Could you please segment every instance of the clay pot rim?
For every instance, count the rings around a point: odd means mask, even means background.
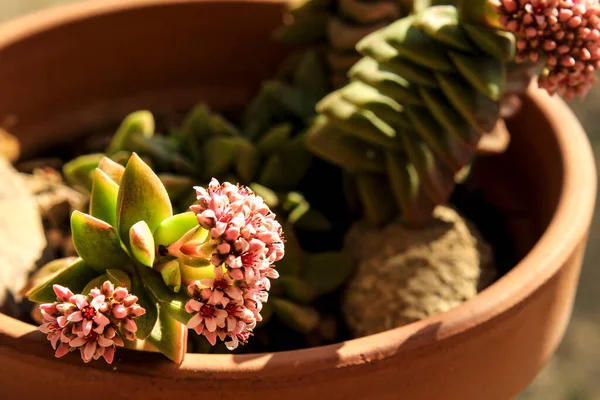
[[[531,87],[528,96],[547,116],[560,152],[564,175],[560,199],[549,226],[531,252],[506,275],[474,298],[449,311],[409,325],[377,334],[332,345],[285,352],[242,355],[216,355],[188,354],[183,364],[176,368],[157,368],[153,365],[140,365],[126,357],[119,367],[121,374],[173,377],[189,379],[262,379],[292,375],[301,370],[315,374],[336,368],[355,366],[395,356],[402,352],[434,344],[467,331],[490,320],[521,302],[550,278],[568,258],[587,231],[594,210],[596,187],[596,172],[593,154],[584,131],[562,100],[551,97]],[[98,0],[89,2],[56,7],[10,21],[0,26],[0,49],[31,36],[77,21],[139,8],[190,3],[281,3],[281,0],[132,0],[125,2],[118,0]],[[44,341],[43,334],[27,335],[38,330],[33,326],[0,313],[0,335],[19,340],[19,351],[30,356],[61,363],[69,361],[54,360],[51,350],[39,355],[33,346],[20,344],[24,341]],[[93,363],[85,368],[108,369],[102,363]],[[157,364],[164,360],[161,355],[156,355]],[[435,335],[431,336],[431,326],[436,326]]]

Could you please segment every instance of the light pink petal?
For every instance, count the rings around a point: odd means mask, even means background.
[[[204,331],[203,333],[211,345],[216,345],[217,336],[216,332]]]
[[[116,346],[122,347],[124,346],[124,342],[122,338],[118,335],[116,335],[112,340]]]
[[[80,336],[70,341],[69,344],[70,347],[79,347],[83,345],[87,342],[87,338],[83,336]]]
[[[110,321],[104,314],[100,313],[98,313],[93,319],[94,322],[101,326],[105,326],[109,324],[110,322]]]
[[[97,345],[96,342],[90,342],[85,345],[85,346],[82,351],[82,357],[85,362],[92,360],[93,357],[96,350]]]
[[[120,304],[116,304],[112,309],[112,314],[115,318],[120,319],[125,318],[127,315],[127,310],[124,305]]]
[[[118,287],[114,292],[113,295],[113,299],[118,302],[123,301],[128,295],[129,294],[127,289],[122,287]]]
[[[58,317],[57,318],[56,320],[58,324],[61,328],[64,327],[65,327],[68,322],[67,317],[63,315],[62,315]]]
[[[59,301],[64,302],[68,302],[69,300],[73,295],[73,293],[67,288],[60,285],[53,285],[53,289]]]
[[[115,352],[115,348],[116,347],[113,346],[105,348],[103,356],[105,360],[108,364],[112,364],[112,363],[114,359]]]
[[[217,327],[217,324],[215,318],[206,318],[205,320],[205,324],[207,329],[209,332],[213,332],[216,331]]]
[[[89,304],[85,296],[81,295],[82,294],[78,294],[71,297],[70,301],[77,306],[80,310],[88,306]]]
[[[78,322],[83,320],[83,317],[80,311],[78,311],[71,314],[67,317],[67,320],[70,322]]]
[[[102,347],[108,347],[113,345],[114,343],[114,341],[106,338],[103,336],[99,336],[98,339],[98,345]]]
[[[103,304],[105,300],[105,296],[103,295],[99,295],[92,299],[91,305],[94,309],[98,310]]]
[[[69,345],[63,343],[57,347],[55,354],[55,357],[58,358],[62,357],[67,354],[70,350]]]
[[[190,319],[187,324],[187,328],[192,329],[202,324],[203,318],[201,314],[197,313],[191,318]]]
[[[82,323],[82,332],[85,336],[89,335],[92,329],[93,325],[93,321],[91,320],[84,320]]]

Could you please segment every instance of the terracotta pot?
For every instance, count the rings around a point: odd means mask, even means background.
[[[189,355],[180,367],[158,354],[122,350],[112,367],[99,362],[84,366],[75,354],[56,360],[45,337],[34,327],[0,314],[0,397],[9,399],[62,398],[72,392],[90,399],[125,398],[162,399],[167,398],[246,399],[359,399],[374,398],[507,400],[518,394],[534,377],[558,345],[569,320],[596,192],[596,176],[592,154],[583,130],[569,109],[560,101],[531,90],[520,113],[508,124],[513,137],[508,153],[483,160],[479,166],[479,181],[491,200],[502,201],[521,260],[515,268],[479,296],[446,313],[397,329],[336,345],[297,351],[254,355]],[[14,21],[0,28],[0,119],[14,114],[19,123],[12,129],[22,141],[27,155],[46,146],[119,120],[130,111],[146,107],[159,113],[172,108],[187,108],[199,100],[206,100],[215,108],[223,110],[239,107],[247,101],[264,78],[270,77],[282,55],[282,49],[269,40],[271,30],[281,21],[282,1],[105,0],[60,8]]]

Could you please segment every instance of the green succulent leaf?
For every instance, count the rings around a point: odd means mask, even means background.
[[[148,267],[153,267],[155,256],[155,248],[154,239],[152,235],[152,232],[145,221],[139,221],[130,228],[129,239],[132,255],[142,264]]]
[[[67,163],[63,167],[63,173],[67,182],[70,186],[86,190],[87,191],[91,191],[94,171],[98,166],[104,156],[103,154],[98,153],[96,154],[91,154],[78,157]]]
[[[301,333],[306,334],[310,333],[318,326],[320,319],[318,312],[314,308],[302,306],[282,298],[274,297],[268,302],[272,304],[274,313],[282,322],[291,328]]]
[[[98,168],[103,171],[106,175],[118,185],[120,184],[122,177],[124,173],[124,166],[118,163],[107,157],[103,157],[99,163]]]
[[[161,307],[159,307],[158,316],[158,323],[156,323],[152,331],[146,340],[162,353],[177,364],[182,364],[187,350],[187,343],[188,329],[182,324],[174,319]]]
[[[164,283],[174,292],[179,292],[181,287],[182,282],[182,278],[180,264],[178,260],[170,260],[170,261],[163,263],[158,264],[154,266],[154,269],[158,271],[161,275]]]
[[[51,303],[56,301],[56,296],[53,289],[53,285],[57,284],[68,288],[75,293],[80,293],[89,281],[98,276],[98,272],[91,268],[86,262],[80,259],[65,265],[54,273],[49,275],[42,279],[25,294],[30,301],[38,303]]]
[[[204,148],[205,172],[205,177],[208,178],[219,176],[226,172],[234,166],[239,151],[238,142],[242,138],[222,137],[215,137],[210,139],[205,143]]]
[[[89,207],[90,215],[96,218],[106,222],[113,227],[117,226],[116,216],[117,202],[119,187],[108,175],[99,168],[97,168],[94,173],[92,189]]]
[[[145,340],[152,332],[158,320],[158,310],[156,302],[149,295],[141,279],[137,276],[132,276],[132,284],[131,293],[138,297],[138,304],[146,310],[146,313],[136,319],[137,328],[136,337],[141,340]],[[141,270],[150,271],[150,270],[142,266]]]
[[[125,272],[121,270],[117,269],[107,269],[107,274],[108,278],[115,287],[121,287],[126,288],[131,292],[132,285],[130,276]]]
[[[26,284],[19,292],[20,295],[26,297],[31,289],[42,284],[60,271],[61,271],[79,259],[78,257],[68,257],[64,258],[58,259],[49,262],[33,273]]]
[[[292,189],[296,187],[312,165],[312,156],[307,150],[305,146],[305,134],[299,134],[283,146],[281,150],[267,159],[260,174],[258,182],[268,187],[280,189]]]
[[[334,291],[347,281],[354,270],[355,266],[350,257],[341,252],[324,252],[322,253],[310,253],[306,254],[302,279],[320,296]]]
[[[329,120],[322,116],[318,116],[306,136],[306,146],[312,153],[327,160],[332,163],[343,167],[350,170],[363,170],[373,172],[385,172],[385,166],[383,154],[379,147],[347,134],[341,129],[333,125]]]
[[[475,49],[470,43],[462,29],[457,8],[454,6],[439,6],[430,8],[418,16],[415,24],[420,27],[423,31],[436,40],[449,46],[468,53],[474,53]]]
[[[96,218],[78,211],[74,211],[71,217],[71,228],[74,246],[79,256],[91,267],[101,272],[105,271],[108,268],[129,268],[130,263],[130,259],[121,246],[121,243],[115,229],[107,223]]]
[[[332,227],[330,223],[323,214],[310,207],[308,202],[304,201],[293,209],[288,216],[288,222],[292,224],[296,230],[297,229],[315,231],[329,231]]]
[[[127,116],[121,124],[114,136],[107,150],[107,154],[111,156],[122,150],[131,151],[136,147],[136,138],[149,138],[154,135],[155,127],[154,116],[148,111],[137,111]]]
[[[279,206],[280,201],[278,195],[274,191],[267,187],[256,183],[251,183],[249,186],[250,188],[256,195],[261,197],[269,208],[273,209]]]
[[[96,288],[100,289],[104,283],[105,282],[109,279],[107,274],[104,274],[91,280],[84,288],[81,292],[81,294],[87,295],[89,294],[91,290]]]
[[[162,245],[166,246],[175,242],[191,230],[199,227],[198,220],[196,214],[190,211],[183,213],[174,215],[167,219],[163,220],[154,232],[154,242],[158,245]],[[201,232],[198,232],[196,239],[202,241],[202,237],[199,235],[204,235],[205,238],[209,231],[200,228]]]
[[[159,304],[162,310],[168,313],[173,318],[183,324],[187,324],[191,316],[185,309],[185,305],[189,298],[185,293],[175,293],[166,286],[165,285],[162,278],[158,272],[150,269],[146,269],[144,270],[138,270],[144,285],[147,290]]]
[[[489,55],[503,61],[509,61],[513,59],[515,55],[516,45],[515,47],[516,41],[514,34],[505,31],[486,28],[484,28],[478,25],[463,24],[464,29],[472,41],[481,49]]]
[[[293,125],[289,123],[285,123],[283,124],[277,125],[270,129],[258,142],[257,147],[260,153],[265,156],[268,156],[273,154],[281,148],[291,137],[293,130]]]
[[[356,174],[356,182],[359,196],[364,209],[364,213],[368,221],[375,226],[382,226],[391,222],[396,214],[398,210],[393,194],[385,175],[361,172]]]
[[[298,303],[307,305],[313,302],[317,296],[317,292],[312,286],[300,279],[296,277],[290,276],[281,276],[278,280],[279,284],[281,285],[286,296],[286,298]]]
[[[134,153],[128,162],[119,189],[117,205],[117,222],[119,235],[122,241],[129,246],[129,232],[132,226],[140,221],[144,221],[152,233],[165,220],[172,216],[172,206],[166,190],[159,179],[148,165],[144,163],[138,155]]]
[[[238,142],[238,152],[237,159],[235,163],[235,172],[240,179],[241,182],[247,184],[253,180],[259,166],[260,160],[260,155],[258,149],[250,142],[246,140]]]
[[[471,56],[462,54],[455,52],[450,52],[449,55],[458,70],[473,87],[493,101],[499,101],[505,90],[506,74],[506,67],[504,62],[491,57],[481,56]]]

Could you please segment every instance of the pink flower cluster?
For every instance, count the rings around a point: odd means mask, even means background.
[[[499,0],[497,7],[500,17],[500,22],[505,29],[517,35],[517,52],[516,61],[521,62],[528,61],[537,62],[545,56],[545,67],[538,80],[539,86],[545,89],[552,95],[557,93],[570,100],[575,96],[584,97],[596,81],[595,71],[600,67],[600,5],[597,0]]]
[[[262,319],[260,313],[263,303],[267,301],[270,284],[269,278],[277,279],[278,275],[272,264],[281,260],[284,254],[284,243],[281,226],[261,197],[255,195],[249,188],[225,183],[221,184],[213,178],[207,189],[196,187],[198,203],[190,208],[196,214],[200,225],[209,231],[209,237],[198,251],[199,255],[206,253],[206,249],[211,249],[211,262],[214,267],[214,278],[194,282],[187,287],[192,298],[186,305],[186,310],[193,315],[188,324],[189,328],[195,329],[198,334],[203,334],[214,346],[217,337],[224,341],[229,337],[226,345],[231,349],[237,348],[238,344],[246,342],[257,322]]]
[[[54,349],[56,357],[61,357],[71,351],[79,349],[82,358],[86,363],[103,357],[110,364],[113,360],[116,347],[124,345],[122,336],[129,340],[134,340],[137,327],[134,319],[145,314],[146,310],[137,304],[138,298],[128,293],[127,288],[115,287],[110,281],[106,281],[100,289],[95,288],[90,291],[89,295],[73,294],[68,288],[58,285],[53,286],[58,302],[41,304],[40,308],[44,321],[39,329],[46,334]]]

